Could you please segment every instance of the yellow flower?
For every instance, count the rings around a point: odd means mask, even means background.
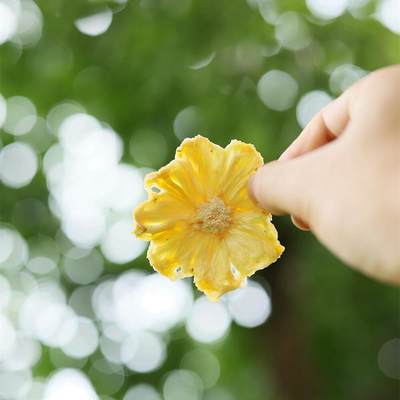
[[[254,146],[234,140],[224,149],[201,136],[184,140],[176,152],[175,159],[161,169],[146,176],[145,185],[149,198],[137,207],[134,213],[136,237],[151,241],[147,255],[150,263],[156,271],[172,279],[194,276],[194,281],[198,289],[212,299],[217,299],[227,291],[243,286],[247,277],[277,260],[284,250],[277,238],[277,232],[271,221],[271,215],[257,206],[250,197],[247,189],[248,179],[263,163],[263,159]]]

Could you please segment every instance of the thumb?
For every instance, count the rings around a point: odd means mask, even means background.
[[[311,214],[317,201],[316,198],[323,188],[327,180],[323,178],[327,175],[330,153],[329,145],[302,156],[292,159],[271,162],[266,164],[255,173],[250,180],[249,185],[250,193],[257,202],[265,209],[274,214],[291,214],[310,224]]]

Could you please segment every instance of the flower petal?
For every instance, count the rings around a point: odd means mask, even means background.
[[[186,168],[192,179],[199,185],[198,188],[203,202],[220,195],[220,190],[224,177],[223,173],[226,168],[227,152],[221,147],[213,143],[206,138],[199,135],[197,137],[185,139],[177,150],[176,155],[176,159]]]
[[[173,280],[186,277],[193,275],[193,271],[196,260],[195,255],[197,252],[196,250],[200,243],[198,233],[192,230],[175,228],[177,229],[166,230],[158,235],[152,240],[148,250],[147,256],[152,267],[157,271]]]
[[[164,232],[151,242],[147,255],[150,263],[156,271],[174,280],[178,278],[190,277],[194,275],[196,286],[212,299],[217,299],[226,292],[236,288],[242,286],[246,279],[246,277],[237,272],[232,270],[228,249],[224,241],[215,236],[183,229],[179,231],[173,230]]]
[[[184,201],[184,199],[174,197],[168,193],[160,193],[156,194],[152,194],[148,200],[142,203],[136,208],[134,213],[135,225],[135,234],[140,238],[147,240],[152,240],[155,234],[174,228],[183,227],[187,226],[189,220],[192,219],[195,214],[196,210],[190,203]]]
[[[263,158],[253,145],[244,143],[236,140],[234,140],[226,147],[227,157],[226,167],[224,178],[224,183],[222,189],[225,195],[224,199],[229,205],[234,205],[243,201],[243,198],[248,199],[249,195],[247,190],[249,177],[258,170],[257,169],[263,165]]]
[[[197,288],[208,296],[211,300],[216,300],[225,293],[242,286],[246,281],[246,276],[244,276],[237,271],[233,269],[228,248],[224,240],[216,237],[209,235],[207,239],[202,241],[201,251],[198,256],[194,272],[194,282]]]
[[[271,216],[261,210],[244,213],[236,215],[236,222],[225,239],[232,262],[239,272],[246,276],[250,276],[257,271],[266,267],[277,260],[285,249],[279,242],[277,236],[277,232],[271,221]]]

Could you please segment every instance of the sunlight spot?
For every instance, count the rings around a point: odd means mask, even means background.
[[[349,0],[306,0],[307,7],[312,13],[314,15],[319,18],[329,20],[337,17],[341,15],[345,12],[349,2]]]
[[[5,261],[9,258],[13,251],[14,246],[14,242],[13,238],[14,238],[12,231],[8,229],[0,229],[0,264]]]
[[[134,386],[133,386],[128,390],[123,398],[123,400],[161,400],[161,396],[160,395],[154,387],[148,384],[138,384]]]
[[[307,25],[304,19],[298,14],[294,12],[288,12],[283,14],[277,19],[275,31],[275,36],[278,42],[281,46],[285,48],[293,51],[297,51],[302,49],[309,45],[311,41],[311,36]]]
[[[204,68],[210,64],[214,60],[216,53],[214,50],[212,53],[191,65],[189,67],[190,69],[197,70]]]
[[[195,372],[199,376],[203,382],[204,388],[210,388],[214,386],[217,382],[220,376],[220,364],[217,357],[210,351],[205,349],[197,348],[185,354],[181,362],[181,368]]]
[[[3,96],[0,95],[0,128],[2,127],[6,119],[7,113],[7,105],[6,101]]]
[[[166,356],[166,348],[165,344],[159,336],[153,333],[147,332],[138,332],[126,338],[122,344],[121,351],[121,358],[123,362],[130,370],[141,373],[147,373],[158,369],[164,361]]]
[[[8,318],[0,314],[0,362],[4,362],[4,361],[12,352],[16,343],[16,332],[14,327]]]
[[[20,96],[15,96],[7,99],[7,112],[6,119],[4,123],[3,128],[6,132],[15,135],[22,135],[28,133],[32,129],[36,122],[37,116],[36,109],[34,105],[28,98]]]
[[[203,387],[201,380],[196,374],[190,371],[184,370],[174,370],[168,374],[163,386],[163,394],[165,400],[198,400],[202,399],[202,395]]]
[[[173,123],[173,127],[175,135],[181,140],[187,137],[193,136],[199,133],[201,133],[201,129],[203,124],[199,109],[194,106],[189,106],[178,113]]]
[[[284,111],[290,108],[294,102],[298,92],[298,84],[288,73],[278,70],[271,70],[262,76],[258,82],[257,89],[258,94],[263,103],[272,110],[280,111]]]
[[[17,29],[18,23],[18,16],[20,7],[19,2],[6,2],[2,0],[0,2],[0,45],[5,42],[9,40],[15,33]]]
[[[0,178],[5,185],[14,188],[20,188],[29,184],[32,180],[37,172],[38,164],[36,153],[30,145],[16,142],[17,143],[12,143],[4,147],[0,152]]]
[[[69,400],[73,399],[86,400],[99,400],[99,399],[92,385],[83,372],[72,369],[64,369],[58,371],[50,377],[44,395],[44,400]]]
[[[61,124],[65,120],[70,116],[76,114],[81,115],[85,115],[85,110],[83,106],[76,102],[70,101],[63,101],[54,106],[48,113],[46,119],[50,130],[55,134],[57,133]]]
[[[225,307],[222,303],[212,302],[202,295],[195,303],[187,320],[186,328],[190,336],[199,342],[208,343],[216,341],[224,337],[227,333],[230,327],[231,319]]]
[[[146,248],[146,243],[136,238],[132,233],[132,221],[129,219],[122,219],[112,224],[107,231],[101,242],[101,249],[105,257],[111,262],[119,264],[125,264],[137,258]]]
[[[10,371],[4,370],[0,371],[0,398],[5,399],[20,399],[24,397],[29,391],[31,387],[32,383],[32,372],[28,369],[29,370],[15,371]]]
[[[246,287],[237,289],[227,294],[228,308],[233,319],[238,325],[249,328],[253,328],[265,323],[271,312],[271,300],[263,287],[259,284],[253,281],[248,281],[248,285]]]
[[[15,37],[23,46],[28,47],[35,45],[40,39],[42,35],[43,18],[42,14],[40,10],[34,1],[30,0],[21,0],[21,11],[19,16],[18,25],[17,31]]]
[[[326,92],[319,90],[314,90],[303,95],[297,105],[296,112],[297,120],[302,129],[304,128],[319,111],[325,106],[331,102],[332,98]]]
[[[65,273],[70,280],[75,283],[83,285],[86,285],[95,281],[100,277],[103,271],[103,258],[97,250],[92,250],[89,254],[85,254],[80,257],[71,258],[68,256],[69,252],[66,255],[64,262],[64,269]]]
[[[355,65],[349,64],[344,64],[335,68],[332,72],[330,76],[329,83],[330,88],[333,93],[338,95],[345,91],[349,87],[367,74],[367,72],[359,67]]]
[[[6,359],[3,364],[3,368],[4,368],[10,371],[22,371],[31,368],[38,362],[40,358],[42,353],[40,344],[35,340],[22,334],[18,333],[16,337],[16,341],[11,352]]]
[[[105,9],[104,11],[85,17],[76,20],[75,23],[76,28],[82,33],[91,36],[97,36],[102,34],[106,32],[110,26],[112,22],[112,13],[110,9]]]
[[[400,35],[400,4],[398,0],[382,0],[379,4],[378,9],[376,13],[376,17],[386,28],[395,33]]]
[[[378,363],[379,367],[384,374],[388,377],[394,379],[400,380],[400,338],[395,338],[385,342],[379,351],[378,356]]]
[[[98,332],[96,327],[93,322],[89,319],[84,317],[78,317],[77,321],[78,325],[77,329],[75,333],[68,342],[67,342],[61,347],[64,353],[70,357],[75,358],[83,358],[88,356],[94,353],[98,346],[99,341]]]

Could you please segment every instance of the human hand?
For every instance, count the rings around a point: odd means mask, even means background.
[[[310,229],[323,244],[347,264],[373,277],[392,283],[400,284],[400,65],[379,70],[363,78],[320,111],[310,122],[299,136],[282,155],[278,161],[273,161],[260,168],[250,181],[250,191],[259,204],[274,214],[291,214],[294,224],[302,229]]]

